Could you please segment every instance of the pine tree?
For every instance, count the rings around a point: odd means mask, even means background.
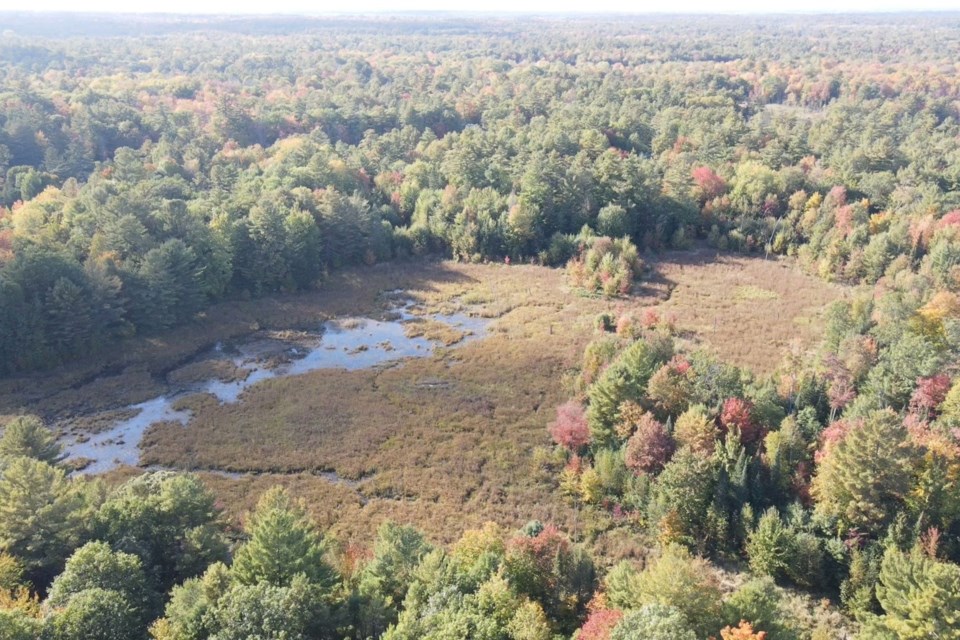
[[[4,428],[3,434],[0,438],[0,457],[14,458],[21,456],[31,458],[52,464],[56,462],[61,455],[61,448],[57,443],[55,434],[50,430],[46,428],[40,419],[34,416],[21,416],[10,421]]]
[[[591,434],[591,441],[596,446],[604,445],[612,441],[615,436],[615,429],[619,416],[619,406],[627,400],[638,401],[644,395],[648,381],[663,359],[669,358],[671,354],[661,354],[644,340],[638,340],[629,346],[601,376],[588,392],[590,404],[587,414],[587,419]]]
[[[793,543],[793,532],[785,526],[779,514],[775,508],[770,508],[762,515],[756,528],[751,533],[747,542],[746,549],[752,571],[757,574],[778,577],[786,572],[792,551]]]
[[[55,575],[80,539],[83,525],[85,500],[80,487],[70,482],[63,471],[44,462],[20,456],[10,462],[0,479],[0,550],[9,552],[21,560],[34,584],[43,584]]]
[[[851,527],[870,534],[877,534],[883,531],[903,504],[911,487],[914,455],[907,439],[907,433],[900,420],[891,410],[871,412],[862,425],[853,429],[838,443],[831,448],[821,462],[814,480],[813,490],[817,500],[817,510],[823,515],[836,518],[838,531],[845,534]]]
[[[931,638],[950,640],[960,639],[960,567],[950,563],[940,562],[925,556],[918,549],[908,554],[891,547],[885,554],[881,564],[880,583],[877,587],[877,597],[885,612],[881,622],[901,640],[919,640]]]
[[[249,585],[264,583],[276,586],[289,586],[295,575],[304,574],[311,583],[332,587],[336,580],[335,573],[325,560],[321,538],[302,506],[294,503],[285,489],[276,486],[262,496],[245,529],[250,538],[236,553],[232,571],[239,582]]]

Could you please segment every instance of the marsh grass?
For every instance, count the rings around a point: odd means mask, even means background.
[[[23,407],[53,414],[89,412],[89,407],[115,407],[164,393],[170,370],[184,379],[210,372],[189,367],[189,358],[221,340],[231,340],[258,330],[315,329],[330,317],[374,316],[390,306],[387,292],[399,289],[415,300],[418,316],[468,309],[472,315],[493,319],[482,339],[463,343],[425,318],[408,326],[453,347],[438,347],[431,356],[367,370],[320,370],[298,376],[266,380],[247,389],[236,404],[222,404],[208,394],[187,395],[176,402],[195,416],[187,427],[172,422],[152,426],[142,440],[142,464],[199,471],[204,481],[215,490],[233,523],[238,522],[265,489],[279,482],[306,499],[321,525],[344,539],[368,541],[385,518],[417,525],[434,540],[448,542],[489,519],[514,528],[534,518],[557,524],[577,537],[589,536],[604,555],[630,556],[641,542],[622,535],[611,523],[585,524],[583,516],[554,490],[555,476],[538,469],[538,452],[549,446],[546,425],[555,418],[555,408],[570,397],[585,345],[594,337],[594,318],[600,313],[637,313],[649,307],[673,316],[692,339],[732,361],[763,371],[772,369],[791,340],[814,341],[816,324],[798,322],[798,318],[814,318],[841,290],[799,273],[791,264],[727,256],[677,254],[664,256],[629,298],[583,297],[567,286],[563,271],[533,266],[473,265],[450,263],[409,263],[339,272],[319,292],[217,306],[195,324],[168,336],[130,342],[120,361],[132,362],[125,373],[87,382],[77,377],[94,369],[86,363],[41,378],[42,393],[26,393],[23,381],[5,381],[0,388],[0,409]],[[336,483],[312,472],[333,471],[341,478],[359,480],[357,487]],[[137,471],[126,469],[109,473],[111,483]],[[235,479],[209,470],[251,473]]]
[[[680,330],[692,336],[694,344],[705,347],[727,362],[745,367],[759,374],[769,373],[779,365],[786,349],[807,348],[819,341],[818,327],[830,302],[849,294],[849,290],[839,285],[831,284],[801,271],[792,261],[705,253],[679,254],[669,256],[655,266],[656,276],[671,288],[671,296],[657,310],[661,315],[674,317]]]

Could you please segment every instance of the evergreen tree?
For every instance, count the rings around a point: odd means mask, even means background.
[[[158,591],[166,592],[175,584],[202,573],[213,561],[226,560],[227,552],[220,517],[213,495],[195,476],[166,472],[144,474],[127,482],[114,492],[99,508],[94,523],[97,536],[111,543],[115,549],[137,555]]]
[[[53,464],[60,458],[62,450],[53,432],[45,427],[42,421],[34,416],[20,416],[7,423],[0,439],[0,457],[13,458],[21,456]]]
[[[41,461],[21,457],[13,459],[3,471],[0,481],[0,550],[6,551],[21,559],[34,585],[43,585],[58,572],[66,558],[78,544],[84,532],[86,500],[81,487],[69,481],[62,470]]]
[[[236,554],[233,565],[233,574],[240,583],[250,585],[265,583],[280,587],[288,586],[296,575],[303,574],[310,582],[330,589],[336,582],[335,573],[325,560],[321,538],[302,506],[294,503],[285,489],[277,487],[265,493],[260,499],[245,528],[249,540],[242,545]]]
[[[925,556],[918,549],[908,554],[893,548],[889,548],[883,557],[877,589],[877,597],[885,613],[881,619],[884,626],[895,634],[901,640],[918,640],[937,638],[957,640],[960,636],[960,569],[957,565],[938,561]]]
[[[855,427],[839,442],[830,448],[819,465],[813,487],[817,502],[817,510],[822,514],[836,519],[838,532],[845,534],[851,527],[873,535],[882,532],[901,508],[911,488],[914,460],[913,450],[907,439],[906,431],[897,415],[888,410],[871,412],[861,426]]]
[[[775,508],[769,508],[761,517],[756,527],[750,534],[747,542],[746,549],[752,571],[757,574],[778,577],[782,576],[787,570],[793,550],[793,534],[784,524],[779,514]]]

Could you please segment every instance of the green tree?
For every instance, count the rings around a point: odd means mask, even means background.
[[[635,611],[628,613],[616,626],[610,635],[610,640],[696,640],[698,636],[690,627],[682,612],[676,607],[663,604],[648,604]]]
[[[44,585],[60,570],[66,558],[79,543],[84,534],[87,501],[81,487],[66,478],[64,471],[42,461],[21,457],[12,460],[3,471],[0,481],[0,548],[20,558],[35,585]]]
[[[681,543],[692,547],[703,541],[703,533],[706,529],[708,510],[713,499],[717,470],[714,462],[695,453],[687,447],[682,447],[664,467],[656,481],[647,508],[648,520],[664,541]]]
[[[133,606],[142,612],[148,608],[151,598],[139,558],[133,555],[121,552],[115,552],[104,542],[97,541],[88,543],[81,547],[67,560],[65,568],[52,583],[45,604],[50,607],[57,608],[65,606],[71,597],[84,590],[98,588],[116,591],[124,595]]]
[[[249,539],[237,551],[233,565],[233,574],[241,584],[254,585],[262,582],[279,587],[289,586],[295,576],[302,574],[312,583],[330,589],[336,584],[336,575],[325,559],[321,538],[302,505],[296,504],[283,487],[274,487],[261,497],[245,528]]]
[[[911,488],[915,456],[906,431],[897,415],[888,410],[871,412],[865,419],[862,425],[854,428],[839,442],[830,447],[818,467],[813,487],[817,502],[816,509],[821,515],[836,519],[838,532],[845,534],[851,527],[873,535],[882,532],[901,508]]]
[[[692,556],[685,548],[673,544],[662,549],[660,557],[648,565],[642,572],[637,572],[627,561],[617,565],[607,576],[605,582],[607,598],[612,606],[624,610],[635,610],[647,605],[662,605],[676,608],[699,639],[704,638],[719,631],[722,612],[720,608],[721,594],[714,572],[706,561]]]
[[[746,545],[746,550],[749,560],[751,570],[759,575],[778,577],[782,576],[788,568],[793,550],[794,537],[793,532],[783,523],[780,514],[772,507],[763,513],[756,527],[749,535]]]
[[[218,601],[212,614],[216,631],[211,637],[217,640],[249,640],[255,638],[266,640],[283,640],[299,638],[332,637],[330,613],[325,605],[321,587],[301,574],[294,577],[284,586],[263,582],[251,585],[238,584],[229,589]]]
[[[55,612],[48,623],[53,640],[128,640],[144,636],[140,613],[119,591],[97,588],[91,588],[75,594],[68,602],[65,607]]]
[[[618,421],[620,405],[629,400],[638,402],[645,392],[648,381],[660,364],[670,357],[673,353],[662,353],[645,341],[639,340],[629,346],[603,373],[599,379],[589,388],[588,395],[590,403],[587,413],[587,419],[591,434],[591,442],[598,447],[608,445],[615,436],[615,428]]]
[[[877,596],[885,614],[881,619],[883,624],[901,640],[919,640],[931,638],[960,639],[960,567],[951,563],[937,561],[925,556],[918,549],[908,554],[891,547],[884,555],[881,565]]]
[[[30,458],[53,464],[60,458],[62,449],[57,443],[56,435],[44,425],[42,421],[35,416],[20,416],[7,423],[0,439],[0,457],[13,458],[21,456]]]
[[[42,637],[43,621],[19,609],[0,609],[0,640],[35,640]]]
[[[412,527],[399,525],[392,522],[386,522],[379,527],[374,545],[374,557],[362,570],[359,586],[360,593],[366,598],[376,600],[376,606],[365,615],[364,625],[372,628],[370,633],[382,633],[388,624],[396,621],[396,612],[400,609],[405,598],[415,570],[425,555],[432,549],[421,533]],[[377,616],[374,611],[381,612]]]
[[[147,574],[159,592],[166,592],[175,584],[201,573],[214,561],[226,560],[227,550],[220,514],[213,494],[193,475],[159,472],[141,475],[127,482],[110,495],[100,507],[95,518],[95,530],[98,537],[109,542],[117,549],[139,557]]]

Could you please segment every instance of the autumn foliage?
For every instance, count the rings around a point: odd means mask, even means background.
[[[558,407],[556,420],[550,425],[549,430],[554,442],[572,451],[576,451],[589,443],[590,439],[590,434],[583,406],[574,401],[570,401]]]

